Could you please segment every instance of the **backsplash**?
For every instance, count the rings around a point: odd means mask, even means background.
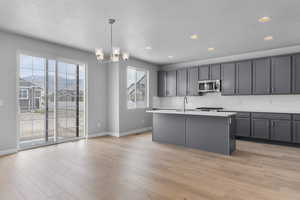
[[[189,109],[193,109],[197,107],[209,106],[214,107],[222,107],[228,110],[262,111],[271,112],[300,112],[300,95],[262,95],[240,96],[222,96],[221,93],[209,93],[202,96],[192,96],[188,97],[188,104],[185,106]],[[179,109],[183,108],[183,97],[154,97],[153,102],[153,107],[158,108],[172,108]]]

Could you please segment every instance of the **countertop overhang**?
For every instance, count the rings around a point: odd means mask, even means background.
[[[193,111],[169,110],[165,110],[161,109],[163,110],[147,110],[146,112],[150,113],[161,114],[172,114],[187,115],[202,116],[206,116],[223,117],[229,117],[233,116],[237,114],[236,112],[225,112],[203,111]]]

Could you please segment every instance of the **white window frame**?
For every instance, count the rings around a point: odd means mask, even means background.
[[[29,90],[30,89],[21,87],[20,90],[19,95],[20,93],[19,98],[19,99],[26,100],[30,99],[29,98]],[[26,97],[22,97],[21,95],[21,91],[26,91]]]
[[[149,108],[149,70],[142,68],[135,67],[131,66],[127,66],[126,73],[126,93],[127,97],[126,100],[127,108],[128,110],[141,109],[145,109]],[[129,69],[132,70],[145,72],[146,76],[146,98],[145,96],[146,102],[146,106],[141,107],[137,107],[137,101],[136,103],[137,96],[137,92],[135,92],[135,102],[135,106],[131,107],[128,107],[128,93],[127,88],[128,76],[128,71]],[[135,72],[135,91],[136,91],[137,72],[136,74]]]
[[[19,103],[20,97],[19,92],[20,94],[20,79],[19,81],[20,73],[20,59],[21,55],[24,55],[36,57],[41,57],[46,59],[47,60],[55,60],[56,62],[56,68],[58,62],[66,62],[74,64],[78,64],[84,67],[85,72],[84,83],[84,115],[84,136],[79,137],[75,139],[69,139],[57,141],[53,144],[57,144],[69,141],[84,139],[88,139],[88,107],[88,101],[89,103],[88,96],[88,85],[86,84],[88,81],[88,63],[75,59],[71,58],[62,57],[44,52],[43,53],[39,52],[36,52],[28,50],[21,49],[17,49],[16,54],[17,66],[18,66],[16,74],[16,78],[17,82],[16,87],[16,96],[19,98],[16,98],[16,107],[18,108],[17,117],[17,122],[18,120],[17,127],[17,149],[20,149],[20,108]],[[57,121],[55,121],[53,125],[57,127]],[[42,145],[35,145],[38,146],[44,146]],[[29,100],[29,95],[28,98]]]

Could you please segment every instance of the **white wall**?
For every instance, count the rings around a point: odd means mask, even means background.
[[[128,65],[129,66],[146,69],[149,70],[149,105],[151,108],[152,104],[153,96],[157,96],[157,70],[158,70],[157,66],[140,60],[134,59],[130,59],[128,62],[122,63],[119,69],[119,98],[120,114],[120,131],[119,129],[120,134],[134,130],[152,127],[152,114],[146,113],[146,109],[127,109],[127,73],[126,69]]]
[[[115,135],[115,133],[119,133],[119,66],[118,62],[113,64],[108,64],[108,129],[111,134]]]
[[[17,62],[17,51],[21,50],[29,52],[38,53],[42,55],[54,57],[60,57],[83,62],[88,64],[88,83],[87,81],[88,89],[88,133],[91,134],[107,131],[107,66],[102,66],[96,63],[94,55],[91,53],[46,42],[21,36],[4,32],[0,32],[0,58],[1,62],[0,71],[0,125],[1,129],[0,140],[0,151],[11,149],[15,149],[17,146],[17,134],[16,117],[17,113],[16,98],[16,84]]]
[[[300,95],[262,95],[254,96],[256,95],[246,96],[223,96],[219,93],[213,93],[209,94],[206,94],[203,96],[188,97],[188,101],[187,108],[193,109],[199,107],[207,106],[218,107],[223,107],[228,110],[245,111],[254,111],[277,112],[285,112],[289,113],[298,112],[300,113]],[[164,98],[154,97],[154,107],[163,108],[173,108],[178,109],[183,108],[183,97],[162,97]]]
[[[115,64],[110,64],[108,69],[109,75],[109,84],[108,88],[109,92],[109,117],[108,122],[109,126],[109,131],[112,135],[117,136],[121,136],[139,130],[148,129],[146,128],[152,127],[152,114],[146,113],[146,109],[128,109],[127,106],[127,66],[142,68],[149,70],[149,77],[150,81],[149,90],[149,102],[150,108],[152,105],[153,96],[157,95],[157,74],[158,66],[142,61],[135,59],[131,59],[126,62],[122,62]]]

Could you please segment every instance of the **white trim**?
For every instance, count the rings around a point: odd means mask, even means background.
[[[150,74],[149,76],[150,72],[148,69],[136,67],[131,66],[127,66],[126,71],[126,94],[127,98],[126,99],[127,110],[148,109],[146,108],[149,108],[149,104],[150,98],[149,94],[150,86],[149,82]],[[136,103],[137,95],[137,90],[136,86],[137,80],[137,71],[144,72],[146,77],[146,86],[145,90],[146,90],[145,96],[146,100],[146,104],[145,106],[137,107],[137,101]],[[135,83],[134,81],[135,89],[135,100],[134,107],[128,107],[128,84],[127,86],[128,80],[128,69],[136,71],[135,72]]]
[[[17,148],[13,148],[15,149],[9,149],[0,151],[0,156],[3,156],[16,153],[18,152]]]
[[[230,62],[241,60],[254,59],[256,58],[267,57],[282,55],[288,54],[299,53],[300,51],[300,45],[296,45],[298,46],[292,46],[281,48],[269,49],[271,50],[255,51],[241,54],[237,54],[229,56],[220,57],[208,59],[190,61],[186,62],[174,63],[176,64],[163,65],[161,69],[164,70],[170,70],[179,68],[183,68],[200,65],[211,64],[221,63]]]
[[[104,136],[108,136],[111,134],[108,132],[101,132],[99,133],[92,133],[87,135],[88,140],[90,138],[100,137]]]
[[[130,135],[135,134],[141,133],[149,131],[153,130],[152,129],[152,127],[147,127],[145,128],[137,129],[125,132],[123,132],[119,133],[119,137]]]
[[[57,71],[58,62],[67,62],[73,64],[78,64],[82,66],[83,64],[85,72],[84,87],[85,90],[84,95],[84,107],[85,105],[84,117],[85,125],[84,130],[84,134],[83,138],[82,137],[76,138],[74,138],[76,140],[80,139],[86,139],[87,137],[88,123],[88,61],[84,62],[64,57],[62,57],[58,55],[54,55],[46,53],[37,53],[32,51],[28,51],[23,49],[17,49],[16,52],[17,67],[16,72],[16,109],[17,107],[16,117],[17,125],[16,123],[17,141],[17,149],[20,149],[20,105],[19,107],[20,84],[19,80],[20,74],[20,57],[21,55],[25,55],[35,57],[39,57],[45,59],[45,61],[50,60],[55,60],[56,65],[55,76],[57,79],[58,74],[56,73]],[[61,141],[55,141],[55,145],[56,144],[74,140],[73,139],[69,139]],[[41,146],[45,146],[47,145],[43,145]],[[57,117],[54,118],[57,119]],[[57,123],[56,121],[55,124]]]

